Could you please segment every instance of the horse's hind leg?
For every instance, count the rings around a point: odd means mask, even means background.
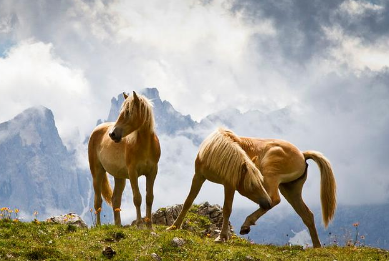
[[[140,208],[142,200],[142,197],[139,190],[138,180],[138,176],[136,171],[132,172],[129,172],[130,180],[131,185],[133,194],[133,200],[134,206],[135,204],[137,218],[136,219],[136,225],[139,227],[141,227],[142,223],[141,212]]]
[[[280,184],[280,190],[282,194],[285,198],[292,206],[297,213],[302,219],[305,225],[308,227],[312,241],[314,247],[321,247],[320,241],[317,232],[314,221],[314,215],[306,205],[302,198],[302,188],[307,176],[306,172],[304,175],[297,180],[289,183]]]
[[[103,167],[99,164],[97,164],[101,166],[91,165],[91,171],[93,179],[93,185],[95,194],[94,197],[94,205],[96,217],[96,225],[100,225],[101,224],[100,213],[101,215],[102,197],[102,188],[104,175],[106,175],[106,172]]]
[[[180,228],[182,224],[184,218],[187,212],[191,206],[194,200],[197,196],[202,186],[205,181],[205,178],[200,174],[195,173],[195,174],[192,180],[191,188],[189,194],[186,199],[182,209],[179,215],[172,225],[166,230],[172,230]]]
[[[114,219],[115,225],[120,226],[121,226],[120,208],[121,204],[122,197],[123,191],[125,187],[126,183],[126,179],[116,178],[115,179],[114,178],[115,182],[114,190],[112,196],[112,205],[114,213]]]
[[[154,182],[156,177],[157,171],[157,166],[154,171],[150,173],[146,177],[146,225],[150,230],[152,227],[152,216],[151,214],[152,210],[152,206],[154,198],[153,187],[154,189]]]

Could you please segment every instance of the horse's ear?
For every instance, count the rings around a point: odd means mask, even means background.
[[[251,159],[254,164],[257,162],[258,158],[258,156],[255,156]]]
[[[244,162],[243,164],[242,162],[241,171],[242,176],[243,175],[247,173],[247,171],[248,171],[246,162]]]
[[[139,97],[137,95],[135,91],[133,91],[133,96],[135,104],[138,104],[139,102]]]
[[[124,91],[123,93],[124,99],[127,99],[128,97],[128,96]]]

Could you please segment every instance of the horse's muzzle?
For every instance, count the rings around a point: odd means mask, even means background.
[[[265,209],[263,210],[268,210],[272,208],[271,203],[272,205],[271,199],[270,201],[265,199],[261,199],[259,202],[260,208]]]
[[[116,128],[113,128],[109,133],[110,138],[116,143],[120,142],[122,138],[122,135],[120,130]]]

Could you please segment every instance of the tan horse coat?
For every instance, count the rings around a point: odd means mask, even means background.
[[[148,227],[151,227],[151,212],[154,195],[153,194],[153,188],[158,168],[158,163],[160,156],[160,147],[158,139],[154,129],[154,118],[150,101],[144,96],[138,95],[134,92],[133,97],[126,97],[119,116],[116,122],[103,123],[95,128],[91,135],[88,146],[89,162],[92,175],[95,194],[95,200],[94,205],[97,215],[97,224],[100,225],[100,214],[102,201],[101,194],[108,204],[112,205],[114,212],[115,225],[121,225],[120,210],[122,194],[125,187],[126,179],[130,180],[133,193],[133,199],[137,214],[137,224],[142,225],[140,206],[142,200],[138,184],[138,177],[142,175],[146,176],[146,222]],[[113,192],[112,191],[107,176],[107,172],[114,177],[115,185]]]
[[[260,204],[260,208],[247,217],[241,228],[240,234],[249,234],[251,224],[255,225],[256,220],[280,202],[279,190],[300,216],[309,230],[314,247],[321,247],[314,222],[313,214],[305,204],[301,195],[303,185],[307,177],[307,167],[306,160],[313,159],[319,166],[321,173],[321,196],[323,221],[326,227],[333,218],[336,207],[336,184],[330,163],[321,153],[312,151],[302,152],[289,142],[281,140],[239,137],[230,131],[224,129],[216,131],[218,137],[224,136],[231,145],[239,147],[247,157],[251,158],[259,172],[251,172],[258,176],[262,184],[251,186],[256,189],[250,188],[246,185],[250,172],[237,168],[232,168],[228,166],[230,159],[223,154],[223,150],[228,151],[225,147],[218,145],[213,146],[224,148],[220,151],[213,150],[214,154],[203,151],[210,146],[208,141],[213,140],[217,144],[221,143],[214,138],[215,134],[210,135],[201,146],[195,164],[196,169],[192,184],[191,190],[184,204],[183,209],[173,226],[168,229],[179,228],[187,211],[200,190],[201,186],[206,179],[216,183],[223,184],[225,188],[225,201],[223,211],[223,229],[217,241],[228,240],[228,219],[230,215],[234,191],[236,190],[241,194],[255,202]],[[266,196],[262,190],[263,186],[271,199],[269,208],[265,203]],[[245,166],[251,166],[246,162]]]

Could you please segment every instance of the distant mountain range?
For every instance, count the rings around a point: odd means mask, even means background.
[[[35,210],[44,216],[50,213],[61,213],[69,211],[80,213],[85,213],[89,207],[88,199],[91,185],[84,170],[76,168],[74,155],[64,146],[56,128],[53,114],[47,107],[38,106],[26,110],[11,120],[0,124],[0,205],[20,209],[23,216],[30,217]]]
[[[77,168],[75,154],[65,147],[57,131],[53,114],[48,108],[38,106],[26,110],[11,120],[0,124],[0,207],[19,208],[27,219],[31,218],[33,211],[39,211],[42,218],[52,214],[61,214],[72,211],[81,214],[89,222],[89,210],[93,205],[93,192],[89,170]],[[250,111],[243,113],[236,109],[228,109],[209,115],[199,122],[195,121],[188,115],[182,115],[167,101],[161,101],[157,88],[148,88],[140,92],[153,101],[158,135],[174,138],[184,137],[192,142],[196,147],[215,128],[222,125],[237,131],[254,129],[251,136],[278,136],[294,127],[293,114],[293,108],[287,108],[267,114],[257,111]],[[323,230],[320,223],[321,213],[319,209],[314,209],[317,225],[322,243],[333,244],[335,239],[343,245],[347,238],[354,236],[355,229],[351,223],[359,222],[360,235],[365,235],[365,244],[389,249],[389,229],[386,225],[389,214],[389,204],[381,205],[355,206],[339,206],[334,222],[327,231]],[[305,227],[300,218],[292,210],[284,215],[272,215],[273,209],[259,220],[257,226],[253,227],[249,237],[259,243],[286,244],[298,232],[304,231]],[[111,99],[111,107],[107,118],[97,122],[110,121],[115,121],[124,98],[121,94]],[[245,218],[251,212],[246,209],[233,209],[231,221],[237,231]],[[301,233],[301,244],[305,243],[304,233]],[[110,213],[106,219],[111,220]],[[256,129],[251,126],[261,126]],[[167,142],[164,146],[170,146]]]

